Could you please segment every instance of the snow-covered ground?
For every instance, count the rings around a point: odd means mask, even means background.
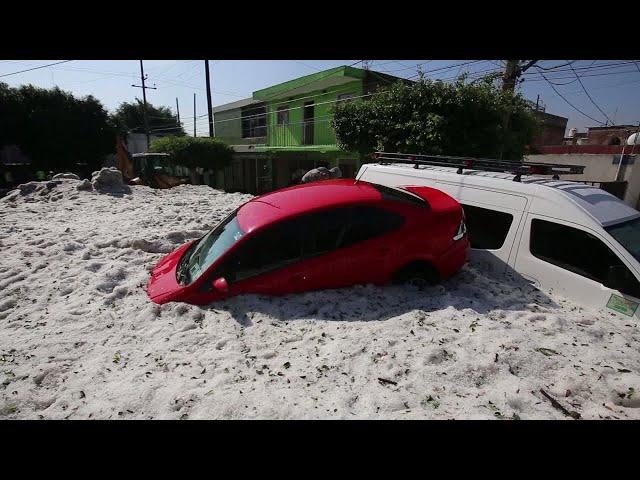
[[[569,410],[579,412],[583,418],[640,418],[640,336],[637,320],[618,318],[605,311],[589,311],[533,289],[521,280],[501,281],[470,265],[454,278],[424,291],[411,288],[366,286],[273,298],[246,296],[205,307],[180,304],[154,305],[147,299],[144,288],[151,268],[163,255],[188,240],[199,236],[250,196],[220,192],[204,186],[184,186],[164,191],[139,186],[109,193],[76,189],[80,182],[66,178],[55,183],[35,183],[0,200],[0,418],[196,419],[201,418],[402,418],[568,419],[539,392],[542,388]]]

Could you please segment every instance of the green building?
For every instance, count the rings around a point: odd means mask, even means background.
[[[338,101],[361,100],[366,101],[370,95],[394,82],[400,78],[377,72],[345,66],[341,66],[302,77],[253,92],[250,98],[213,108],[215,135],[235,149],[234,161],[218,179],[218,185],[229,191],[241,191],[258,194],[288,186],[297,182],[308,170],[323,164],[340,167],[343,177],[354,177],[361,165],[362,159],[358,153],[341,151],[336,142],[335,134],[331,124],[331,111]]]

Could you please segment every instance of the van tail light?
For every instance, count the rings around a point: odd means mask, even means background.
[[[461,239],[465,236],[467,232],[466,225],[464,219],[464,215],[453,238],[454,241],[457,241]]]

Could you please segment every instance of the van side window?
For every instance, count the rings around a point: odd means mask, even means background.
[[[502,247],[506,238],[513,220],[513,216],[511,214],[470,205],[462,204],[465,215],[465,220],[467,227],[471,248],[478,249],[489,249],[496,250]]]
[[[539,219],[533,219],[531,224],[530,251],[535,257],[577,274],[591,279],[629,295],[640,298],[640,285],[633,275],[619,258],[600,240],[590,233],[571,227]]]

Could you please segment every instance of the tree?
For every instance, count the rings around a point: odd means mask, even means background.
[[[233,153],[233,149],[218,139],[208,137],[170,136],[157,139],[152,142],[149,151],[155,153],[166,153],[170,155],[173,163],[191,168],[199,167],[217,170],[221,169],[230,164]]]
[[[135,133],[145,133],[144,120],[144,103],[137,97],[133,103],[125,102],[121,103],[112,118],[121,133],[125,134],[130,132]],[[150,133],[153,134],[154,132],[179,136],[185,136],[185,131],[178,121],[177,116],[173,114],[169,108],[164,106],[156,107],[147,102],[147,115]]]
[[[492,79],[468,84],[464,75],[452,84],[422,78],[413,84],[398,82],[366,101],[343,102],[336,105],[332,122],[339,146],[343,149],[367,155],[376,150],[404,153],[453,155],[458,156],[497,157],[504,147],[504,158],[521,159],[537,125],[537,120],[523,99],[518,95],[502,91],[494,85]],[[505,112],[509,112],[511,128],[505,130],[503,120]]]
[[[102,104],[92,96],[76,98],[69,92],[62,91],[58,87],[47,89],[26,85],[16,88],[9,87],[5,84],[0,84],[0,146],[16,144],[29,157],[34,169],[59,171],[68,170],[74,171],[99,169],[105,156],[115,150],[115,128]]]

